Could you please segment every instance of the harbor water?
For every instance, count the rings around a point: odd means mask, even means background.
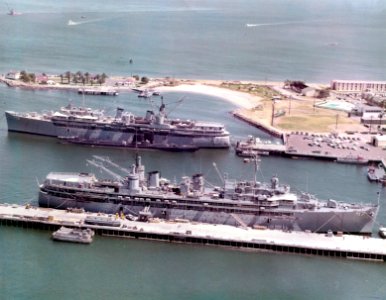
[[[12,2],[12,7],[23,15],[8,17],[6,5],[0,19],[0,73],[23,69],[30,72],[63,73],[67,71],[102,72],[113,75],[170,76],[192,78],[278,80],[301,79],[308,81],[328,82],[333,78],[383,80],[386,63],[384,59],[386,34],[384,30],[386,3],[378,1],[268,1],[172,1],[162,0],[100,3],[67,1],[53,5],[45,0],[34,1],[20,0]],[[50,232],[2,226],[0,230],[0,299],[107,299],[310,299],[385,299],[386,289],[384,282],[386,271],[384,264],[349,261],[336,259],[279,254],[239,252],[213,248],[111,238],[97,236],[91,246],[56,243],[50,239]],[[132,149],[113,149],[64,144],[54,139],[7,132],[4,110],[50,112],[70,103],[104,109],[106,113],[114,114],[117,105],[137,114],[144,115],[146,110],[160,105],[159,99],[153,97],[154,103],[139,99],[135,93],[120,93],[118,97],[88,96],[84,99],[75,92],[12,89],[0,84],[0,203],[36,203],[38,185],[50,171],[74,171],[93,172],[99,177],[109,177],[85,162],[94,155],[107,156],[113,161],[127,168],[132,163],[137,151]],[[310,160],[294,160],[275,157],[261,157],[258,180],[268,180],[274,174],[279,176],[281,183],[289,183],[292,188],[310,192],[323,199],[334,199],[349,202],[376,202],[379,191],[381,207],[376,224],[386,225],[385,192],[379,185],[368,183],[365,167]],[[160,170],[162,176],[178,182],[181,176],[202,172],[210,183],[220,184],[220,179],[213,167],[213,161],[230,178],[253,178],[253,166],[236,157],[232,150],[202,150],[186,153],[149,151],[139,151],[147,171]],[[163,96],[166,104],[185,97],[181,106],[169,105],[172,117],[222,121],[231,133],[233,140],[252,135],[277,142],[265,134],[233,118],[229,112],[236,107],[220,99],[196,94],[168,93]]]

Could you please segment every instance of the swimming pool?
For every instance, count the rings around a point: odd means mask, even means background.
[[[328,100],[330,101],[325,101],[318,103],[315,104],[316,107],[318,107],[330,109],[343,111],[350,112],[355,106],[354,104],[341,100],[333,101],[335,100]]]

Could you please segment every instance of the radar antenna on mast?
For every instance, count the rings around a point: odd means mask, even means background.
[[[127,174],[131,172],[127,169],[122,167],[115,163],[111,161],[109,157],[105,157],[107,158],[101,156],[93,155],[93,158],[100,161],[104,162],[118,169],[124,173],[126,173]]]
[[[110,170],[104,166],[103,165],[103,164],[93,160],[86,160],[89,164],[102,170],[114,177],[116,179],[120,181],[120,182],[124,182],[124,178],[121,176]]]

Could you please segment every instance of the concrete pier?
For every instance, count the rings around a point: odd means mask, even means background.
[[[292,132],[284,135],[282,145],[271,144],[264,142],[258,142],[238,141],[236,148],[236,153],[249,150],[254,151],[266,152],[272,155],[278,155],[295,158],[299,157],[335,161],[343,163],[361,164],[376,163],[381,163],[385,164],[386,149],[376,147],[369,142],[367,137],[355,135],[319,134],[314,134],[306,132]]]
[[[263,251],[333,257],[362,260],[386,262],[386,240],[368,237],[338,234],[318,234],[306,232],[287,232],[262,228],[235,227],[226,225],[214,225],[190,222],[186,220],[164,221],[154,219],[147,222],[132,221],[125,219],[120,219],[120,226],[107,226],[93,225],[85,222],[87,217],[92,216],[107,217],[107,215],[87,212],[75,212],[35,207],[4,204],[0,204],[0,226],[16,226],[26,228],[36,228],[50,230],[55,230],[61,226],[84,228],[92,228],[97,234],[117,237],[139,239],[153,240],[176,243],[196,244],[221,247],[251,251]]]

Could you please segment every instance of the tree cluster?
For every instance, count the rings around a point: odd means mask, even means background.
[[[61,83],[63,84],[66,80],[67,85],[68,84],[72,83],[77,84],[81,83],[84,85],[90,84],[91,85],[97,84],[101,85],[105,83],[108,77],[105,73],[92,75],[88,72],[82,73],[84,72],[79,71],[75,73],[73,73],[69,71],[68,71],[63,74],[60,74]]]
[[[36,82],[36,75],[33,73],[28,73],[24,70],[20,72],[20,80],[26,83],[35,82]]]

